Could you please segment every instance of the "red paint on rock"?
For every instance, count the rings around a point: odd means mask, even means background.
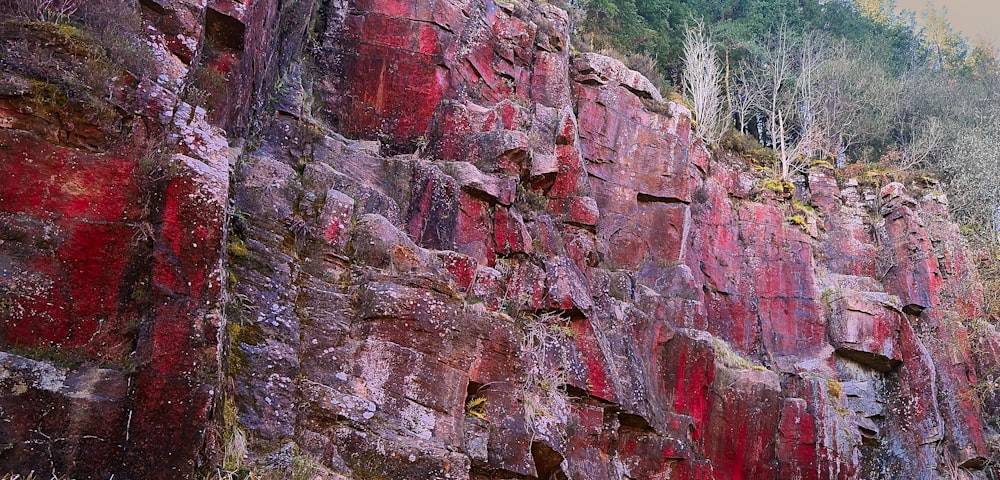
[[[3,343],[25,346],[53,346],[76,349],[76,353],[101,361],[116,362],[122,360],[132,345],[131,331],[138,315],[132,302],[133,283],[140,279],[128,276],[141,274],[130,270],[141,249],[133,241],[137,234],[139,194],[133,175],[134,163],[125,156],[89,154],[49,144],[24,134],[3,132],[4,142],[14,148],[4,149],[5,177],[0,183],[0,211],[23,219],[28,242],[39,243],[23,260],[29,269],[19,281],[36,285],[21,293],[8,297],[24,314],[3,319]]]
[[[348,86],[340,100],[343,114],[339,118],[340,126],[346,134],[359,138],[377,139],[379,134],[387,134],[397,141],[409,140],[425,134],[446,88],[446,70],[437,66],[435,61],[418,61],[410,59],[410,55],[400,55],[398,51],[387,47],[363,44],[358,46],[357,54],[346,56],[344,60],[345,70],[349,72]]]
[[[576,347],[580,352],[586,367],[586,375],[583,387],[587,390],[589,395],[608,401],[616,401],[616,395],[613,384],[609,379],[605,370],[603,354],[592,330],[590,322],[584,321],[576,321],[571,324],[574,334],[574,342]]]

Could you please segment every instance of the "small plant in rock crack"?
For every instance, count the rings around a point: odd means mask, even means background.
[[[414,153],[417,157],[422,157],[426,149],[429,144],[428,138],[424,135],[419,135],[414,141],[415,150]]]
[[[313,227],[306,222],[308,221],[297,217],[291,221],[288,228],[293,235],[295,244],[300,245],[313,236],[314,236]]]
[[[566,346],[572,342],[569,325],[570,320],[556,313],[546,313],[539,316],[533,315],[523,315],[517,321],[522,333],[520,352],[525,371],[522,386],[524,405],[525,422],[532,431],[532,436],[565,437],[564,427],[569,414],[570,401],[564,387],[567,383],[570,364]]]
[[[482,420],[486,420],[485,411],[487,400],[485,396],[475,396],[467,401],[465,405],[465,412],[467,416],[477,418]]]
[[[547,208],[548,200],[544,193],[530,188],[526,188],[523,184],[518,183],[517,188],[516,205],[520,207],[523,211],[543,211]]]

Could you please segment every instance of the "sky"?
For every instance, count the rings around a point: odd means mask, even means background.
[[[939,8],[943,6],[947,7],[947,18],[953,30],[961,32],[965,37],[973,40],[982,39],[996,46],[1000,46],[1000,0],[930,0],[896,0],[896,10],[909,10],[917,13],[917,20],[920,21],[922,13],[930,2]]]

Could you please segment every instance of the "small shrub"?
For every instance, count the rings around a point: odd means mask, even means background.
[[[760,143],[756,139],[733,128],[729,128],[722,136],[720,140],[720,146],[728,150],[741,154],[747,154],[761,147]]]
[[[314,480],[318,478],[329,478],[331,473],[324,465],[307,455],[300,454],[293,457],[291,463],[291,480]]]
[[[786,220],[790,223],[797,225],[804,228],[808,228],[808,223],[803,215],[794,215],[786,218]]]
[[[980,244],[973,244],[975,249],[977,261],[977,270],[983,285],[984,301],[984,309],[987,314],[995,318],[1000,318],[1000,246],[991,243],[986,245]]]
[[[909,174],[893,166],[884,164],[874,163],[858,163],[847,166],[843,169],[838,170],[840,178],[853,178],[863,185],[869,185],[878,188],[889,183],[897,181],[903,183],[908,181]]]
[[[735,129],[729,128],[722,136],[719,142],[721,147],[749,158],[755,166],[774,165],[777,161],[778,155],[776,151],[760,144],[758,140],[749,135],[744,134]],[[765,168],[771,170],[770,166]]]
[[[485,411],[487,400],[485,396],[475,396],[468,400],[465,405],[465,415],[483,420],[486,420]]]
[[[761,180],[758,184],[758,188],[764,191],[769,191],[782,196],[786,196],[794,194],[795,190],[795,186],[790,182],[781,178],[772,177]]]
[[[526,187],[520,181],[517,185],[517,193],[516,202],[519,207],[528,207],[527,209],[522,208],[522,210],[527,210],[542,211],[546,209],[548,204],[548,200],[543,193]]]
[[[114,59],[115,63],[122,66],[133,75],[139,78],[148,77],[153,73],[155,64],[152,52],[146,40],[147,36],[143,25],[141,13],[136,0],[89,0],[82,3],[75,15],[70,20],[94,36],[99,44],[107,51],[109,58]]]
[[[209,66],[201,66],[194,72],[192,84],[187,87],[184,93],[185,99],[189,104],[203,107],[208,111],[213,111],[217,103],[225,96],[228,79],[226,75],[218,70]]]
[[[64,33],[75,35],[84,44],[92,42],[106,52],[106,57],[113,60],[114,65],[122,66],[136,77],[148,76],[152,71],[154,64],[152,53],[145,41],[146,36],[137,3],[132,0],[0,0],[0,11],[6,11],[10,17],[28,22],[46,23],[60,26]]]
[[[97,127],[103,136],[90,136],[72,141],[81,141],[86,148],[102,150],[130,124],[126,116],[139,104],[135,93],[137,79],[151,75],[154,60],[144,40],[146,36],[140,21],[141,16],[135,4],[122,0],[100,0],[79,3],[78,8],[67,10],[60,7],[54,15],[17,14],[26,10],[11,5],[22,5],[19,0],[0,0],[0,11],[14,12],[0,24],[0,76],[12,84],[45,85],[19,92],[15,101],[31,108],[36,116],[52,119],[55,124],[68,115]]]
[[[55,22],[64,21],[74,14],[84,2],[84,0],[0,0],[0,10],[6,11],[10,15],[28,19],[34,21],[48,21]]]

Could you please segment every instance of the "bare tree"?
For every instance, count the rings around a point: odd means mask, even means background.
[[[846,41],[827,49],[812,78],[813,86],[810,91],[810,102],[813,106],[810,126],[808,130],[810,154],[813,158],[840,158],[848,149],[857,144],[874,141],[888,136],[898,111],[898,99],[900,88],[880,66],[873,53],[852,47]]]
[[[912,138],[902,144],[903,158],[899,166],[906,170],[927,166],[927,161],[934,155],[938,154],[944,146],[945,140],[944,129],[939,118],[931,116],[925,119],[911,119],[914,124],[908,129],[913,132]]]
[[[717,143],[726,125],[725,113],[722,107],[722,93],[720,83],[722,71],[712,39],[701,21],[697,22],[685,32],[684,49],[685,58],[683,79],[685,90],[693,101],[698,123],[698,135],[708,143]]]
[[[730,117],[735,116],[739,125],[740,132],[746,134],[747,121],[761,103],[762,99],[763,85],[761,79],[761,75],[757,74],[758,70],[746,61],[742,61],[733,81],[730,96]]]
[[[787,23],[783,20],[778,26],[769,43],[765,46],[761,60],[766,89],[760,107],[768,118],[768,134],[771,147],[779,150],[781,174],[782,179],[788,179],[792,171],[792,158],[788,149],[789,126],[786,122],[794,113],[796,101],[795,76],[795,49],[787,27]]]
[[[1000,169],[1000,133],[993,125],[978,127],[958,127],[951,148],[936,161],[948,185],[949,208],[954,219],[959,223],[984,233],[995,241],[998,237],[997,213],[1000,208],[1000,182],[996,181],[997,173]],[[1000,112],[992,112],[996,119],[1000,121]]]
[[[826,144],[823,125],[819,120],[821,105],[818,74],[823,63],[826,52],[825,41],[821,34],[811,34],[804,37],[798,52],[797,77],[795,82],[799,116],[798,137],[792,155],[797,158],[815,158],[820,156]]]

